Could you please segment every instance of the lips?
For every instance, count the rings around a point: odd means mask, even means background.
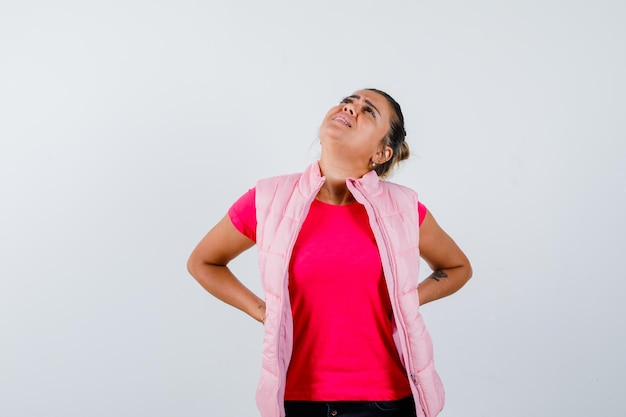
[[[342,123],[348,127],[352,127],[352,123],[350,121],[348,117],[342,114],[339,114],[332,117],[332,120]]]

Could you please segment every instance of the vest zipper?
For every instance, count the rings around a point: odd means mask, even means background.
[[[326,179],[322,178],[307,202],[305,206],[306,210],[302,214],[300,218],[295,232],[292,237],[288,247],[289,251],[288,256],[285,258],[290,260],[292,251],[307,214],[314,199]],[[280,344],[280,330],[282,327],[282,316],[285,297],[285,292],[289,300],[288,288],[289,272],[289,261],[288,261],[285,275],[283,278],[283,294],[280,296],[283,304],[281,307],[281,313],[279,317],[279,322],[277,323],[278,335],[276,339],[276,345],[277,353],[281,353]],[[279,390],[278,404],[282,404],[279,411],[281,416],[284,416],[284,395],[282,399],[280,396],[281,391],[284,393],[286,385],[286,377],[287,369],[281,369],[281,361],[278,359],[279,375],[284,376],[281,381],[281,386]],[[293,352],[293,339],[292,341],[291,351]],[[287,314],[293,314],[290,310]]]
[[[399,299],[397,292],[397,278],[396,274],[392,274],[393,291],[394,297],[390,297],[393,306],[394,314],[398,319],[406,348],[406,353],[407,373],[418,394],[418,400],[423,412],[426,417],[429,417],[424,401],[422,391],[419,386],[419,382],[416,375],[412,358],[412,351],[409,340],[408,333],[404,320],[400,312]],[[382,227],[378,210],[365,193],[358,182],[352,183],[368,204],[370,208],[375,214],[374,218],[385,248],[385,254],[390,268],[395,271],[395,263],[390,253],[390,247],[389,240],[386,229]]]

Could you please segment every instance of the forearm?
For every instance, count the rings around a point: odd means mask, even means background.
[[[205,264],[189,268],[189,271],[202,287],[218,299],[244,312],[259,322],[263,322],[265,318],[265,302],[239,281],[227,266],[218,265]]]
[[[434,271],[418,285],[418,293],[420,305],[448,296],[459,290],[471,277],[472,272],[470,265],[463,265],[451,268],[439,269]]]

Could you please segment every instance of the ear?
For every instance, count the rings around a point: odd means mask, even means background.
[[[390,146],[385,146],[375,154],[375,157],[371,159],[375,162],[375,163],[379,165],[383,164],[391,159],[393,155],[393,150]]]

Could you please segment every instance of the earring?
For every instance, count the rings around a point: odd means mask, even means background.
[[[370,163],[371,168],[375,168],[377,164],[373,161]]]

